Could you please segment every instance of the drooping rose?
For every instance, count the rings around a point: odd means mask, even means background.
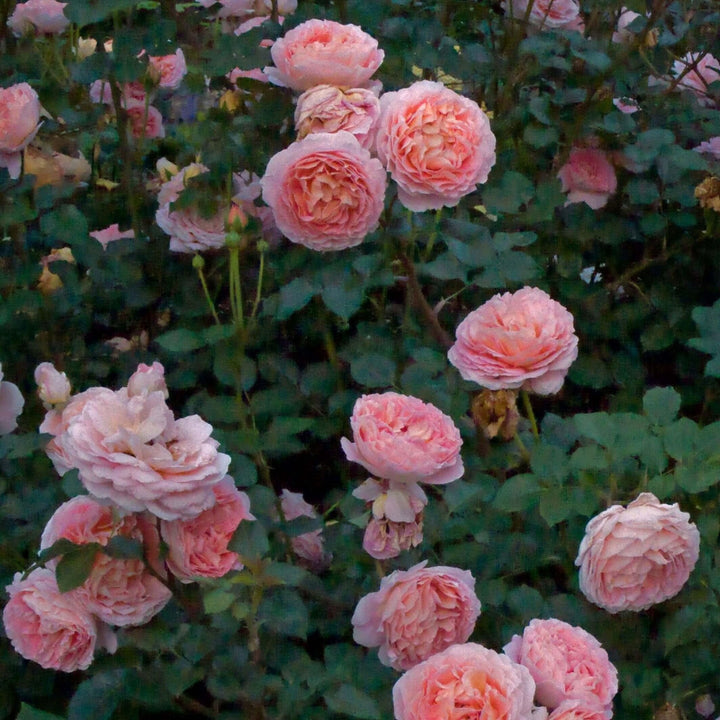
[[[543,29],[579,29],[578,20],[582,26],[582,19],[580,15],[580,8],[575,0],[533,0],[528,16],[529,0],[504,0],[503,5],[505,13],[515,19],[522,20],[527,16],[527,20],[531,25]]]
[[[414,212],[455,206],[462,197],[474,191],[477,185],[486,181],[496,158],[495,149],[496,141],[487,116],[474,101],[456,93],[438,82],[419,81],[407,88],[383,94],[380,99],[381,112],[376,131],[376,153],[398,186],[398,196],[403,205]]]
[[[135,238],[134,229],[129,229],[125,231],[121,231],[117,222],[105,228],[91,232],[88,234],[102,244],[103,249],[107,249],[108,244],[120,239],[131,238]]]
[[[353,432],[353,442],[343,437],[340,444],[348,460],[360,464],[376,477],[404,482],[423,482],[431,484],[446,484],[463,476],[464,469],[460,451],[462,443],[459,431],[450,417],[431,404],[414,397],[391,392],[378,394],[364,395],[356,401],[350,421]]]
[[[394,713],[396,720],[427,720],[431,718],[441,720],[467,720],[472,717],[493,720],[528,720],[532,717],[535,685],[527,669],[513,662],[507,657],[474,642],[454,645],[408,670],[395,684],[393,690]]]
[[[59,405],[64,405],[69,400],[71,393],[71,385],[65,373],[57,370],[52,363],[44,362],[38,365],[34,372],[34,377],[35,381],[38,386],[38,394],[45,408],[49,410],[52,406]]]
[[[381,518],[371,517],[365,530],[362,547],[372,557],[379,560],[391,559],[397,557],[401,552],[419,546],[423,539],[423,514],[421,510],[416,516],[415,520],[408,522],[399,522],[393,521],[386,517]]]
[[[698,528],[691,522],[689,513],[681,511],[677,503],[670,505],[662,503],[651,493],[642,493],[625,508],[615,504],[589,521],[575,563],[580,569],[580,588],[589,600],[612,614],[623,610],[641,611],[676,595],[684,586],[698,559],[700,538]]]
[[[715,102],[708,94],[708,89],[711,84],[720,81],[720,61],[709,53],[689,52],[681,59],[673,62],[672,76],[680,79],[676,86],[681,89],[686,89],[694,93],[700,103],[705,106],[712,106]]]
[[[557,176],[561,180],[562,191],[568,193],[566,205],[579,202],[584,202],[593,209],[598,209],[604,207],[617,188],[617,179],[615,171],[606,154],[597,148],[589,147],[585,148],[572,148],[568,160],[561,168]]]
[[[359,602],[352,617],[353,637],[358,644],[368,647],[379,647],[380,662],[397,670],[406,670],[457,643],[465,643],[472,633],[481,608],[480,602],[475,594],[475,580],[470,572],[447,566],[428,567],[425,560],[406,571],[398,570],[383,578],[379,591],[364,596]]]
[[[562,305],[538,288],[525,287],[514,293],[497,294],[466,317],[456,329],[456,341],[448,353],[449,360],[459,371],[462,377],[492,390],[522,388],[542,395],[557,393],[562,386],[568,369],[577,356],[578,339],[574,332],[573,316]]]
[[[15,179],[19,177],[21,168],[21,152],[35,136],[39,128],[40,106],[39,99],[34,89],[29,84],[22,82],[6,88],[0,88],[0,168],[7,168],[11,178]]]
[[[190,583],[201,577],[210,578],[222,577],[232,570],[241,570],[243,565],[237,553],[228,549],[228,545],[240,522],[256,520],[250,511],[250,500],[247,494],[236,488],[234,481],[230,476],[225,476],[213,489],[215,504],[195,517],[185,520],[161,521],[161,535],[168,547],[167,565],[171,573],[183,583]]]
[[[576,700],[565,700],[548,716],[548,720],[609,720],[612,716],[612,710],[601,706],[597,704],[586,703]]]
[[[298,557],[303,565],[316,572],[323,570],[328,566],[332,556],[325,551],[322,527],[318,529],[292,537],[291,544],[293,551]],[[317,513],[313,506],[305,501],[302,494],[283,489],[280,498],[282,513],[287,521],[302,517],[317,518]]]
[[[3,380],[2,366],[0,363],[0,435],[4,435],[13,431],[17,426],[17,418],[22,412],[24,405],[24,399],[19,389],[14,383]]]
[[[317,251],[341,250],[356,246],[377,227],[383,207],[387,181],[385,172],[379,161],[371,156],[350,133],[341,131],[336,133],[316,133],[294,143],[271,158],[261,181],[263,200],[271,207],[278,229],[290,240]]]
[[[299,91],[303,91],[316,85],[325,84],[348,88],[366,86],[383,61],[384,52],[378,48],[378,42],[356,25],[344,24],[329,20],[312,19],[302,23],[286,33],[273,44],[270,55],[276,67],[266,67],[264,71],[272,83]]]
[[[556,619],[534,619],[528,625],[521,636],[516,634],[503,649],[510,659],[526,667],[536,683],[536,702],[553,710],[566,700],[577,700],[609,709],[618,689],[617,670],[610,661],[606,651],[595,637],[583,629]]]
[[[8,26],[17,37],[28,33],[41,34],[58,34],[64,31],[70,22],[63,12],[67,3],[62,3],[55,0],[27,0],[27,2],[17,4],[7,22]]]
[[[183,50],[178,48],[175,53],[161,56],[149,56],[149,64],[159,75],[159,86],[163,88],[172,89],[177,89],[180,85],[187,72],[187,68]]]
[[[258,206],[254,202],[261,197],[262,189],[260,178],[250,171],[233,172],[233,192],[232,203],[248,216],[258,218],[262,227],[262,237],[269,243],[275,243],[281,239],[281,235],[276,225],[272,209],[266,206]]]

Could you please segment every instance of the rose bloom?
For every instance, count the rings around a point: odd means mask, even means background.
[[[579,202],[584,202],[593,209],[598,209],[604,207],[617,188],[617,180],[614,168],[603,151],[595,148],[572,148],[568,160],[557,173],[562,185],[562,191],[568,193],[566,205]]]
[[[577,356],[578,339],[574,332],[573,316],[562,305],[538,288],[525,287],[514,293],[497,294],[466,317],[456,329],[456,341],[448,353],[448,358],[464,378],[492,390],[520,388],[544,395],[559,392],[568,369]]]
[[[7,23],[8,26],[17,37],[26,33],[45,34],[60,34],[71,22],[64,15],[63,10],[67,3],[62,3],[55,0],[27,0],[27,2],[17,4]]]
[[[633,21],[642,16],[638,13],[623,7],[617,22],[617,30],[613,33],[612,40],[615,43],[629,43],[633,41],[636,34],[626,28],[633,22]]]
[[[432,405],[414,397],[391,392],[387,393],[364,395],[356,401],[350,421],[353,432],[353,442],[345,438],[341,438],[341,446],[348,460],[360,464],[373,475],[384,479],[405,482],[425,482],[431,484],[446,484],[463,476],[464,468],[460,452],[462,442],[459,431],[451,418]]]
[[[149,56],[150,67],[154,69],[160,76],[159,82],[159,86],[163,88],[174,89],[178,88],[187,72],[187,68],[184,55],[182,49],[178,48],[174,54],[159,56]]]
[[[549,715],[548,720],[610,720],[613,711],[596,704],[588,704],[581,701],[573,700],[568,700],[563,702]]]
[[[289,240],[317,251],[342,250],[360,244],[368,233],[377,228],[383,207],[387,180],[383,166],[349,133],[342,131],[335,133],[316,133],[294,143],[271,158],[261,181],[263,199],[272,209],[277,227]]]
[[[295,126],[299,140],[311,133],[320,132],[328,132],[332,133],[344,130],[353,134],[364,148],[371,150],[374,143],[374,129],[380,114],[380,103],[375,93],[365,88],[344,89],[329,85],[320,85],[309,89],[298,98],[295,114]]]
[[[529,720],[532,714],[535,685],[527,669],[513,662],[507,657],[474,642],[454,645],[408,670],[395,684],[393,690],[394,716],[398,720],[466,720],[473,718],[492,720]]]
[[[190,583],[200,577],[211,578],[222,577],[232,570],[239,570],[244,567],[237,553],[228,549],[228,545],[241,521],[256,520],[250,511],[250,500],[247,494],[237,489],[233,479],[227,475],[212,488],[216,501],[214,505],[193,518],[186,520],[160,521],[161,535],[168,547],[166,562],[171,573],[183,583]]]
[[[635,100],[631,98],[613,98],[613,104],[618,110],[624,114],[633,114],[641,109]]]
[[[150,105],[146,105],[145,101],[141,102],[133,101],[126,102],[126,109],[130,132],[134,138],[138,139],[142,138],[153,139],[165,137],[165,132],[162,115],[158,109]]]
[[[609,659],[607,653],[596,638],[583,629],[556,619],[533,619],[521,635],[515,635],[503,649],[510,659],[526,667],[536,683],[536,701],[550,709],[558,707],[564,700],[576,700],[609,708],[618,689],[617,670]]]
[[[44,362],[38,365],[34,372],[34,377],[35,381],[38,386],[38,394],[45,408],[48,409],[55,405],[64,405],[70,399],[71,391],[71,385],[65,373],[57,370],[52,363]]]
[[[162,392],[165,399],[169,398],[169,394],[164,375],[164,366],[155,360],[151,366],[143,363],[139,364],[136,370],[128,380],[127,389],[128,395],[131,397],[158,391]]]
[[[104,250],[107,249],[108,244],[120,239],[133,238],[135,237],[134,230],[130,229],[122,232],[119,228],[119,224],[115,223],[103,229],[91,232],[88,234],[102,244]]]
[[[447,566],[427,568],[425,560],[406,571],[398,570],[383,578],[378,592],[368,594],[359,601],[352,618],[354,641],[366,647],[379,647],[380,662],[397,670],[407,670],[433,655],[457,643],[464,643],[472,633],[481,608],[480,602],[475,594],[475,580],[470,572]]]
[[[313,531],[295,536],[290,539],[293,552],[298,556],[301,564],[316,572],[323,570],[329,565],[332,556],[324,550],[323,529],[319,528]],[[280,497],[281,509],[286,521],[290,521],[299,517],[317,518],[317,513],[313,507],[305,501],[302,494],[283,489]]]
[[[580,589],[590,601],[611,613],[623,610],[641,611],[676,595],[684,586],[698,559],[700,538],[697,527],[691,522],[689,514],[680,510],[678,504],[669,505],[661,503],[652,493],[642,493],[626,507],[614,505],[589,521],[575,563],[579,568]]]
[[[14,649],[22,656],[39,664],[44,668],[68,672],[87,669],[92,662],[98,637],[96,622],[90,613],[70,594],[60,592],[53,572],[45,568],[36,568],[23,581],[21,572],[16,574],[12,584],[6,587],[10,598],[3,611],[3,621],[7,635]]]
[[[398,197],[403,205],[414,212],[456,205],[462,197],[474,191],[477,185],[485,182],[495,161],[495,138],[486,115],[475,102],[456,93],[438,82],[420,81],[402,90],[383,94],[380,100],[381,113],[376,132],[376,153],[398,186]]]
[[[409,522],[395,522],[386,518],[380,519],[371,517],[366,528],[363,539],[363,549],[372,557],[379,560],[391,559],[397,557],[401,552],[419,546],[423,539],[423,514],[419,513],[415,521]]]
[[[710,155],[716,160],[720,159],[720,136],[714,136],[703,142],[693,149],[697,152]]]
[[[714,102],[708,95],[708,86],[720,80],[720,62],[710,53],[689,52],[681,59],[673,63],[672,73],[675,78],[682,76],[677,85],[678,88],[691,90],[697,97],[699,102],[705,106],[712,106]]]
[[[0,168],[6,168],[12,179],[19,178],[21,170],[21,152],[35,136],[39,128],[40,106],[39,99],[34,89],[28,83],[19,83],[6,88],[0,88]]]
[[[527,20],[530,24],[543,29],[578,29],[577,24],[580,17],[580,8],[574,0],[534,0]],[[528,0],[509,0],[503,3],[503,7],[508,15],[516,19],[524,19],[527,12]]]
[[[311,19],[293,28],[272,45],[271,56],[275,66],[263,69],[272,83],[299,91],[303,91],[317,85],[325,84],[349,88],[366,86],[383,61],[384,52],[378,48],[378,42],[357,25],[343,24],[329,20]]]
[[[14,383],[3,380],[2,366],[0,363],[0,435],[4,435],[13,431],[17,426],[17,418],[22,412],[24,405],[24,399],[19,389]]]

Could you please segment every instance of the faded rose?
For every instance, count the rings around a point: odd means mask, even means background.
[[[379,591],[367,595],[359,601],[352,618],[354,641],[366,647],[379,647],[380,662],[397,670],[407,670],[433,655],[457,643],[464,643],[472,633],[481,607],[474,590],[475,580],[470,572],[452,567],[442,566],[427,568],[425,560],[406,571],[398,570],[383,578]]]
[[[536,701],[550,709],[558,707],[564,700],[578,700],[590,704],[598,704],[608,710],[618,689],[617,670],[609,659],[607,653],[596,638],[583,629],[556,619],[534,619],[528,625],[521,636],[515,635],[503,649],[510,659],[526,667],[536,683]]]
[[[9,27],[17,37],[27,33],[42,34],[59,34],[69,25],[70,21],[64,14],[64,7],[68,4],[50,0],[27,0],[27,2],[17,4],[7,23]]]
[[[120,239],[133,238],[135,237],[133,228],[125,231],[120,231],[118,222],[103,229],[90,232],[89,235],[102,244],[104,250],[107,249],[108,244]]]
[[[459,371],[462,377],[492,390],[522,388],[543,395],[556,393],[562,387],[566,373],[577,356],[578,339],[574,332],[573,316],[562,305],[538,288],[525,287],[514,293],[497,294],[466,317],[456,329],[456,341],[448,353],[449,360]]]
[[[549,715],[548,720],[609,720],[612,716],[612,710],[601,706],[597,704],[590,704],[575,700],[568,700],[563,702]]]
[[[393,691],[394,712],[396,720],[466,720],[471,717],[486,720],[527,720],[532,716],[535,685],[527,669],[513,662],[507,657],[475,643],[456,644],[442,652],[436,654],[407,671],[395,684]]]
[[[21,152],[35,136],[39,128],[40,106],[39,99],[34,89],[28,83],[19,83],[6,88],[0,88],[0,168],[7,168],[11,178],[15,179],[19,177],[21,169]]]
[[[566,205],[580,202],[584,202],[593,209],[598,209],[604,207],[617,188],[617,179],[615,171],[606,154],[598,149],[590,147],[586,148],[572,148],[568,160],[557,173],[562,185],[562,191],[568,193]]]
[[[420,81],[403,90],[383,94],[380,100],[381,114],[377,124],[376,141],[376,152],[398,186],[398,196],[403,205],[414,212],[456,205],[462,197],[474,191],[477,185],[486,181],[496,158],[495,151],[496,141],[487,116],[474,101],[456,93],[438,82]]]
[[[290,240],[317,251],[341,250],[360,244],[369,232],[377,228],[383,207],[387,181],[385,172],[379,161],[371,156],[350,133],[342,131],[336,133],[316,133],[294,143],[271,158],[261,181],[263,200],[271,207],[278,229]]]
[[[57,370],[52,363],[44,362],[38,365],[34,372],[34,377],[35,381],[38,386],[38,394],[45,408],[48,409],[55,405],[64,405],[70,399],[71,393],[71,385],[65,373]]]
[[[300,564],[316,572],[326,569],[332,558],[331,554],[325,551],[322,527],[312,531],[291,537],[291,546],[294,552],[300,560]],[[285,520],[289,521],[301,517],[317,518],[317,513],[313,506],[305,501],[302,494],[283,489],[280,497],[281,509]]]
[[[303,91],[320,84],[325,84],[349,88],[366,86],[383,61],[384,52],[378,48],[378,42],[356,25],[347,25],[329,20],[311,19],[293,28],[273,44],[270,55],[276,67],[266,67],[264,71],[272,83],[299,91]]]
[[[694,93],[702,105],[711,106],[715,104],[715,100],[708,95],[708,87],[713,83],[720,81],[720,62],[710,53],[689,52],[682,59],[674,61],[672,71],[673,77],[680,78],[677,84],[677,88],[687,89]]]
[[[392,392],[387,393],[364,395],[356,401],[350,422],[353,432],[353,442],[345,438],[341,438],[341,446],[348,460],[359,463],[372,474],[380,478],[405,482],[423,482],[431,484],[446,484],[463,476],[464,469],[460,452],[462,441],[459,432],[452,419],[434,406],[417,398]]]
[[[180,85],[187,72],[187,68],[184,55],[182,49],[178,48],[175,53],[162,56],[149,56],[149,62],[150,66],[159,76],[159,86],[163,88],[172,89],[177,89]]]
[[[580,589],[590,601],[611,613],[624,610],[641,611],[676,595],[684,586],[698,559],[700,538],[698,529],[690,520],[690,515],[680,510],[677,503],[670,505],[661,503],[652,493],[642,493],[625,508],[616,504],[589,521],[575,563],[580,569]]]
[[[391,559],[397,557],[401,552],[419,546],[423,539],[423,513],[419,512],[413,522],[396,522],[385,517],[380,519],[371,517],[365,530],[363,538],[363,549],[372,557],[379,560]]]
[[[3,380],[2,366],[0,363],[0,436],[12,432],[17,426],[17,418],[22,412],[24,405],[24,399],[19,389],[14,383]]]
[[[583,25],[579,7],[575,0],[533,0],[528,18],[528,22],[532,25],[542,29],[580,29],[577,24]],[[508,0],[502,3],[506,13],[516,19],[525,19],[528,10],[529,0]]]

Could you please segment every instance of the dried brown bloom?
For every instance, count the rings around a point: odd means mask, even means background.
[[[711,176],[703,180],[695,189],[694,193],[700,204],[704,208],[712,210],[716,212],[720,212],[720,179],[716,176]]]
[[[517,391],[511,390],[499,390],[495,391],[486,389],[476,395],[473,400],[471,410],[476,427],[482,430],[487,438],[491,439],[499,435],[506,441],[515,435],[520,415],[517,409]]]

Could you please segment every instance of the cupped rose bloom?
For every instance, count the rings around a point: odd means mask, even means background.
[[[56,405],[64,405],[70,399],[71,393],[71,385],[65,373],[57,370],[52,363],[44,362],[38,365],[34,372],[34,377],[35,381],[38,386],[38,395],[46,409],[50,409]]]
[[[705,106],[710,106],[714,105],[714,100],[708,96],[708,87],[713,83],[720,81],[720,61],[709,53],[689,52],[681,59],[673,62],[672,75],[676,78],[680,78],[676,86],[681,89],[688,89],[696,95],[700,103]]]
[[[533,26],[543,29],[578,29],[578,20],[582,20],[580,16],[580,9],[575,0],[533,0],[531,8],[527,16],[529,0],[508,0],[502,4],[506,14],[516,19],[526,19]]]
[[[165,379],[164,372],[164,366],[155,360],[151,366],[143,363],[139,364],[136,370],[128,381],[127,388],[127,392],[130,397],[134,396],[158,391],[162,392],[165,399],[169,398],[169,393]]]
[[[373,475],[381,478],[403,482],[423,482],[431,484],[446,484],[463,476],[464,468],[460,453],[462,442],[459,431],[451,418],[432,405],[414,397],[391,392],[378,394],[364,395],[356,401],[350,421],[353,432],[353,442],[345,438],[341,438],[341,446],[348,460],[360,464]]]
[[[590,704],[575,700],[568,700],[563,702],[549,715],[548,720],[609,720],[612,716],[612,710],[601,706],[597,704]]]
[[[456,341],[447,354],[451,364],[457,368],[463,378],[492,390],[520,388],[544,395],[559,392],[568,369],[577,356],[578,339],[574,332],[573,316],[562,305],[538,288],[525,287],[514,293],[497,294],[466,317],[456,329]]]
[[[533,619],[521,635],[515,635],[503,649],[510,659],[526,667],[536,683],[536,701],[550,709],[556,708],[565,700],[575,700],[609,709],[618,689],[617,670],[610,661],[607,653],[595,637],[583,629],[556,619]]]
[[[612,36],[612,41],[615,43],[631,43],[636,34],[627,28],[633,21],[642,16],[638,13],[623,7],[621,13],[618,18],[617,25],[617,29]]]
[[[580,567],[579,576],[580,588],[588,600],[613,614],[623,610],[641,611],[676,595],[684,586],[698,559],[700,538],[698,528],[691,522],[689,513],[681,511],[677,503],[670,505],[661,503],[652,493],[642,493],[625,508],[615,504],[589,521],[574,564]]]
[[[189,583],[201,578],[221,578],[232,570],[241,570],[243,565],[237,553],[228,549],[228,545],[240,522],[256,520],[250,511],[250,500],[247,494],[237,489],[233,479],[228,475],[212,488],[216,501],[214,505],[193,518],[186,520],[160,521],[161,535],[168,547],[166,562],[171,573],[183,583]]]
[[[317,251],[341,250],[356,246],[371,232],[377,228],[383,207],[387,180],[383,166],[349,133],[342,131],[335,133],[316,133],[294,143],[271,158],[261,181],[263,199],[272,209],[277,227],[289,240]]]
[[[87,669],[93,661],[99,631],[95,620],[73,595],[60,593],[53,571],[45,568],[36,568],[23,581],[21,573],[16,574],[12,584],[6,587],[10,598],[3,611],[3,621],[7,635],[13,647],[22,657],[40,664],[43,668],[68,672]]]
[[[40,114],[40,103],[36,91],[27,83],[19,83],[6,88],[0,88],[0,168],[5,167],[13,180],[18,178],[21,170],[21,152],[35,136],[40,126],[39,120]]]
[[[423,513],[419,512],[413,522],[395,522],[385,517],[380,519],[371,517],[365,530],[363,540],[363,549],[372,557],[379,560],[395,558],[403,551],[419,546],[423,539]]]
[[[62,3],[55,0],[27,0],[27,2],[17,4],[7,23],[8,26],[17,37],[26,33],[43,34],[59,34],[69,25],[70,21],[64,14],[63,10],[67,3]]]
[[[329,20],[311,19],[290,30],[272,45],[271,56],[275,66],[263,69],[272,83],[299,91],[304,91],[316,85],[325,84],[348,88],[366,86],[383,61],[384,52],[378,48],[378,42],[358,26],[350,24],[343,24]]]
[[[182,49],[178,48],[175,53],[162,56],[149,56],[149,62],[150,66],[159,76],[159,86],[163,88],[172,89],[177,89],[180,85],[184,77],[187,73],[187,68],[184,54]]]
[[[476,643],[456,644],[442,652],[436,654],[407,671],[395,684],[393,690],[394,713],[396,720],[466,720],[470,718],[480,718],[490,720],[528,720],[532,717],[535,685],[527,669],[513,662],[507,657]]]
[[[299,559],[301,564],[316,572],[323,570],[328,566],[332,556],[325,551],[322,527],[316,530],[291,537],[291,547]],[[305,501],[302,494],[283,489],[280,497],[281,509],[286,521],[290,521],[300,517],[316,518],[318,516],[313,506]]]
[[[107,248],[108,244],[120,239],[135,238],[134,229],[129,229],[125,231],[121,231],[117,222],[105,228],[91,232],[88,234],[100,243],[105,251]]]
[[[584,202],[593,209],[598,209],[604,207],[617,188],[617,179],[615,171],[606,154],[597,148],[589,147],[585,148],[572,148],[568,160],[559,171],[557,177],[561,180],[562,191],[568,193],[566,205],[580,202]]]
[[[398,186],[398,196],[403,205],[414,212],[455,206],[462,197],[474,191],[477,185],[486,181],[496,158],[495,151],[496,141],[487,116],[474,101],[456,93],[438,82],[419,81],[404,89],[383,94],[380,99],[381,112],[376,131],[376,153]]]
[[[318,85],[304,92],[298,99],[294,117],[299,140],[311,133],[322,132],[334,133],[343,130],[352,133],[364,148],[371,150],[374,143],[374,129],[380,114],[380,104],[377,95],[369,89],[361,88],[344,89],[329,85]]]
[[[19,389],[14,383],[3,380],[2,366],[0,363],[0,435],[4,435],[13,431],[17,426],[17,418],[22,412],[24,405],[24,399]]]
[[[352,617],[354,641],[366,647],[379,647],[380,662],[397,670],[406,670],[455,644],[466,642],[472,633],[482,605],[475,594],[475,580],[470,572],[453,567],[443,566],[428,568],[425,560],[406,571],[397,570],[382,579],[379,591],[367,595],[360,600]]]
[[[165,138],[165,133],[162,115],[158,109],[144,101],[128,100],[125,105],[130,132],[133,138],[137,139],[144,138],[150,139]]]

